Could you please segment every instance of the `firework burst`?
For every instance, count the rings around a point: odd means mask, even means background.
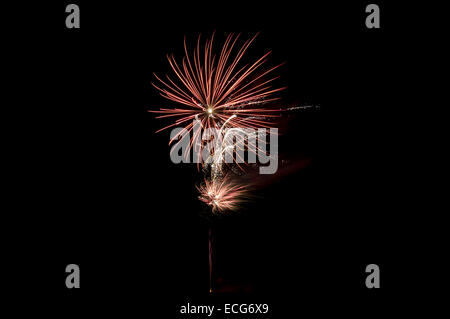
[[[176,126],[184,126],[189,133],[193,130],[193,119],[201,121],[201,128],[220,128],[226,121],[229,127],[254,128],[271,127],[271,118],[278,117],[279,108],[267,108],[264,104],[280,99],[273,95],[286,88],[272,88],[271,83],[279,77],[269,75],[281,65],[262,70],[271,52],[269,51],[253,63],[242,66],[238,66],[242,58],[257,35],[246,41],[240,49],[235,50],[236,45],[239,35],[229,34],[218,57],[213,52],[214,33],[211,39],[207,40],[202,52],[199,35],[196,48],[190,57],[185,38],[184,45],[185,55],[182,60],[181,64],[177,63],[173,55],[166,56],[175,75],[175,80],[168,76],[163,80],[155,74],[158,84],[152,83],[163,97],[179,104],[175,109],[161,108],[152,112],[161,114],[156,118],[173,118],[173,122],[157,131],[158,132]],[[200,132],[194,131],[191,143],[195,138]],[[179,136],[174,136],[170,142],[171,143]]]
[[[205,179],[203,183],[199,186],[197,188],[200,194],[199,199],[211,207],[213,213],[218,213],[228,211],[233,211],[237,210],[247,194],[247,191],[245,186],[233,184],[229,179],[225,178],[221,180],[217,179]]]

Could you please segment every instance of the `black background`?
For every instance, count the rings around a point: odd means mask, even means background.
[[[312,310],[318,317],[340,314],[357,317],[385,314],[390,306],[397,306],[398,313],[416,306],[399,298],[414,294],[432,276],[417,276],[424,269],[423,258],[432,263],[431,251],[422,247],[417,217],[412,210],[416,199],[407,194],[411,184],[410,166],[404,159],[404,149],[409,142],[402,125],[408,119],[403,94],[409,83],[410,59],[406,43],[409,39],[408,29],[397,18],[405,14],[402,7],[378,1],[381,9],[381,29],[365,29],[366,2],[218,2],[202,3],[76,1],[81,10],[81,29],[65,29],[66,2],[40,5],[26,22],[31,34],[18,57],[28,76],[19,78],[19,84],[28,88],[17,95],[22,113],[16,135],[23,137],[12,189],[19,190],[14,207],[15,245],[8,263],[16,297],[31,296],[33,310],[42,308],[58,316],[94,314],[120,314],[132,318],[142,315],[175,318],[181,305],[187,303],[212,303],[218,300],[269,303],[272,318],[296,317]],[[193,166],[172,164],[169,158],[168,133],[153,133],[165,123],[146,111],[165,103],[151,85],[152,73],[164,74],[170,70],[165,55],[169,53],[182,54],[183,36],[194,42],[200,32],[208,37],[214,30],[219,38],[230,32],[242,32],[244,38],[261,32],[248,54],[258,56],[269,50],[273,51],[271,63],[287,62],[280,71],[283,82],[289,89],[282,94],[283,103],[321,106],[289,116],[287,133],[281,137],[280,153],[296,158],[304,166],[256,193],[257,200],[249,204],[245,213],[220,220],[215,226],[215,277],[222,279],[222,284],[240,290],[250,289],[251,293],[208,293],[208,222],[198,214],[202,211],[195,188],[201,177]],[[72,262],[81,267],[81,290],[65,288],[65,266]],[[379,264],[381,271],[381,290],[365,288],[365,266],[371,263]]]

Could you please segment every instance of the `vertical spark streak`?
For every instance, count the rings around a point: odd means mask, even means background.
[[[212,228],[210,225],[209,232],[209,290],[211,294],[212,292]]]

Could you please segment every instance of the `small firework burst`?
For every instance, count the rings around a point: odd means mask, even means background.
[[[238,209],[240,204],[244,199],[246,195],[247,191],[245,186],[241,186],[234,184],[227,178],[223,178],[222,180],[214,179],[205,179],[203,183],[199,186],[197,188],[200,194],[199,197],[200,200],[205,203],[212,208],[212,213],[219,213],[227,211],[234,211]]]

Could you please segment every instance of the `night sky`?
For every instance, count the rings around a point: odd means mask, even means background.
[[[18,245],[6,265],[23,275],[11,276],[19,295],[29,293],[36,308],[59,304],[50,311],[60,315],[119,314],[132,318],[142,314],[153,316],[156,312],[165,314],[159,318],[175,318],[180,305],[187,303],[212,303],[220,300],[269,303],[272,318],[300,317],[309,310],[318,316],[380,314],[395,303],[396,295],[415,290],[407,267],[416,255],[418,247],[414,229],[408,226],[418,218],[406,206],[410,176],[402,158],[402,92],[408,84],[409,56],[402,43],[404,29],[394,19],[402,10],[380,0],[382,28],[369,30],[365,26],[365,2],[334,3],[314,2],[218,2],[214,4],[158,2],[100,2],[76,1],[81,10],[81,28],[69,30],[64,26],[66,2],[42,5],[49,18],[32,20],[33,34],[21,57],[30,72],[25,81],[32,85],[18,99],[32,98],[33,103],[25,103],[20,121],[25,130],[16,130],[23,139],[16,164],[20,165],[14,186],[23,189],[15,204],[14,223]],[[169,105],[151,85],[153,74],[163,75],[171,71],[165,55],[172,52],[180,59],[183,53],[183,37],[194,44],[200,32],[205,39],[215,31],[218,41],[231,32],[241,33],[244,39],[261,32],[247,54],[254,59],[272,49],[270,65],[286,62],[278,72],[281,77],[278,83],[289,88],[280,94],[282,105],[310,105],[315,107],[286,114],[283,119],[284,132],[280,137],[280,159],[289,164],[280,168],[281,173],[254,191],[252,200],[244,205],[242,212],[209,220],[194,188],[203,179],[194,164],[172,164],[169,157],[169,132],[154,133],[166,123],[146,111]],[[214,234],[214,285],[220,293],[208,294],[208,230],[211,226]],[[81,270],[81,290],[68,290],[65,286],[65,265],[77,263]],[[365,266],[372,263],[380,265],[382,289],[365,288]],[[26,278],[30,269],[38,269],[35,279]]]

